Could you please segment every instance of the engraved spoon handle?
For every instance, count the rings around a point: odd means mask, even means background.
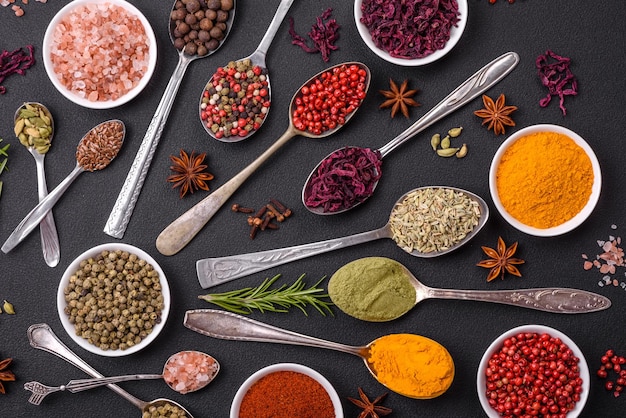
[[[339,238],[289,247],[245,254],[214,258],[199,259],[196,264],[198,279],[203,289],[220,284],[254,273],[293,261],[338,249],[378,239],[391,237],[391,230],[388,223],[383,228]]]
[[[266,32],[257,48],[249,58],[255,63],[265,67],[265,57],[270,46],[288,11],[295,0],[281,0],[277,10]]]
[[[61,342],[51,329],[48,324],[36,324],[30,326],[27,332],[30,344],[33,347],[53,354],[68,362],[89,375],[96,378],[103,378],[104,376],[98,372]],[[148,403],[135,397],[118,386],[110,383],[108,387],[121,396],[140,409],[143,409]]]
[[[178,62],[143,139],[127,176],[104,228],[105,233],[116,238],[122,238],[131,216],[140,193],[169,114],[187,68],[194,58],[180,52]]]
[[[517,53],[513,52],[508,52],[495,59],[482,68],[460,85],[438,104],[407,129],[385,145],[379,149],[382,157],[386,155],[415,135],[450,113],[461,107],[500,81],[514,69],[520,59]]]
[[[54,268],[58,264],[60,257],[60,247],[58,235],[52,211],[51,209],[45,216],[39,225],[40,231],[41,242],[44,259],[47,265]],[[44,161],[45,154],[41,154],[31,146],[28,149],[35,159],[37,172],[38,194],[39,201],[43,200],[48,194],[45,174]]]
[[[517,306],[549,312],[570,314],[594,312],[606,309],[612,305],[610,299],[598,294],[582,290],[563,288],[541,288],[510,290],[484,291],[472,290],[460,290],[428,288],[425,298],[432,298],[466,300],[492,302]]]

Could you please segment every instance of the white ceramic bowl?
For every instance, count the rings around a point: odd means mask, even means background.
[[[548,334],[553,337],[558,338],[570,348],[574,354],[579,360],[580,377],[582,378],[582,391],[580,401],[576,403],[575,408],[567,414],[567,418],[575,418],[579,416],[585,406],[590,390],[590,374],[588,365],[582,352],[578,346],[566,335],[560,331],[550,327],[542,325],[523,325],[505,332],[493,341],[484,353],[479,365],[477,375],[477,390],[479,399],[482,407],[489,418],[499,418],[500,416],[498,412],[490,406],[486,394],[486,377],[484,372],[487,368],[489,359],[502,347],[504,340],[521,333],[527,333]]]
[[[144,251],[138,248],[127,244],[119,243],[107,243],[91,248],[80,255],[68,266],[63,275],[59,284],[57,295],[57,307],[59,316],[64,329],[73,340],[77,344],[86,350],[99,355],[110,357],[116,357],[125,356],[140,351],[151,343],[159,334],[162,330],[168,318],[171,304],[171,298],[170,289],[165,275],[163,271],[156,261],[148,254]],[[126,251],[139,257],[152,265],[159,275],[164,304],[163,310],[161,312],[161,319],[160,323],[154,325],[152,332],[138,344],[123,350],[119,349],[115,350],[104,350],[92,344],[88,340],[76,335],[74,325],[70,323],[68,316],[65,314],[64,309],[66,305],[64,290],[69,283],[70,278],[79,268],[80,263],[88,258],[96,256],[105,250],[112,251],[120,250]]]
[[[299,372],[312,378],[322,385],[330,397],[335,410],[335,417],[340,418],[344,417],[341,401],[335,389],[325,377],[318,372],[306,366],[292,363],[279,363],[262,368],[247,378],[237,392],[233,400],[230,411],[230,418],[239,418],[239,411],[243,398],[253,384],[263,377],[275,372],[286,371]]]
[[[521,129],[513,134],[503,142],[495,154],[490,167],[489,180],[490,193],[492,197],[494,204],[501,215],[507,222],[517,229],[530,235],[546,237],[557,236],[569,232],[577,227],[585,221],[592,212],[598,202],[602,183],[600,166],[597,158],[593,150],[585,140],[573,131],[558,125],[542,124],[538,124]],[[521,222],[509,214],[502,204],[498,194],[496,182],[497,170],[501,159],[508,147],[520,138],[538,132],[554,132],[562,134],[570,138],[585,151],[591,161],[594,177],[591,194],[587,203],[579,213],[571,219],[560,225],[554,227],[542,229],[527,225]]]
[[[467,23],[468,17],[468,0],[457,0],[459,11],[459,19],[457,26],[453,26],[450,31],[450,38],[443,49],[438,50],[422,58],[411,59],[394,57],[384,50],[375,45],[372,39],[372,35],[366,25],[361,22],[362,13],[361,8],[362,0],[355,0],[354,9],[355,24],[360,35],[367,46],[377,55],[381,58],[391,63],[402,66],[419,66],[431,63],[441,58],[451,51],[461,38]]]
[[[44,35],[42,51],[45,70],[52,83],[61,94],[71,101],[83,107],[94,109],[107,109],[119,106],[128,102],[138,95],[147,85],[156,67],[157,55],[157,44],[154,32],[149,22],[143,14],[133,5],[127,1],[123,0],[73,0],[61,9],[54,17],[48,26]],[[62,19],[77,8],[87,5],[98,4],[106,4],[106,3],[122,7],[141,21],[145,31],[149,48],[149,60],[147,70],[137,85],[116,100],[96,101],[92,101],[82,97],[66,88],[59,80],[54,70],[50,54],[52,43],[52,33]]]

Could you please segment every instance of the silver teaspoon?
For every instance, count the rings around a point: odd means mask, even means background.
[[[449,114],[458,109],[499,82],[515,68],[519,61],[519,55],[514,52],[508,52],[493,60],[474,74],[460,85],[439,103],[412,125],[385,145],[376,151],[357,147],[345,147],[358,155],[368,154],[378,159],[378,174],[366,193],[360,194],[355,192],[353,194],[359,197],[350,202],[346,202],[346,199],[337,199],[334,205],[324,205],[316,194],[311,191],[315,189],[315,184],[319,179],[324,177],[324,164],[334,154],[342,150],[337,150],[325,157],[312,171],[306,181],[302,191],[302,200],[305,207],[310,211],[317,214],[328,215],[342,213],[359,205],[367,200],[373,193],[382,174],[380,167],[385,156],[409,139]],[[340,194],[343,188],[348,189],[352,187],[347,181],[345,185],[337,186],[336,192]],[[332,177],[342,179],[339,175]]]
[[[239,255],[201,259],[196,262],[197,275],[202,288],[207,288],[293,261],[335,250],[383,238],[395,239],[391,224],[393,213],[393,209],[389,221],[381,228],[344,237],[289,247]],[[479,213],[478,222],[466,236],[447,249],[424,252],[409,248],[396,242],[401,249],[416,257],[429,258],[440,256],[446,254],[459,248],[471,240],[482,228],[486,223],[489,216],[489,210],[487,204],[480,196],[459,188],[438,186],[429,186],[415,189],[408,192],[395,202],[394,208],[413,192],[426,189],[437,189],[441,188],[463,194],[476,203]]]
[[[4,253],[8,253],[32,232],[45,217],[77,177],[84,171],[95,171],[100,170],[108,166],[118,153],[123,143],[126,131],[124,123],[119,120],[109,120],[96,126],[86,133],[77,146],[76,156],[77,164],[71,173],[51,192],[32,209],[18,225],[4,243],[1,249]]]
[[[263,70],[267,70],[266,63],[266,54],[279,28],[294,0],[282,0],[265,34],[256,50],[250,56],[234,61],[239,62],[246,60],[250,60],[251,65],[255,67],[259,67]],[[213,86],[212,82],[213,76],[207,83],[200,100],[200,116],[203,126],[208,134],[219,141],[226,142],[237,142],[250,137],[262,126],[267,117],[271,105],[264,108],[264,115],[259,125],[248,132],[245,136],[235,135],[231,135],[218,137],[211,129],[212,123],[202,120],[202,114],[207,111],[202,107],[206,107],[207,103],[203,101],[205,92],[208,88]],[[265,99],[271,104],[271,87],[269,73],[266,71],[263,75],[267,84],[267,95]],[[256,114],[252,115],[253,120],[258,115]],[[223,130],[224,127],[222,123],[219,127]],[[258,113],[261,113],[261,109],[259,109]],[[248,117],[252,116],[248,114]]]
[[[136,374],[88,379],[80,379],[72,380],[64,385],[53,387],[45,385],[35,381],[26,383],[23,388],[32,392],[29,402],[38,406],[48,394],[60,391],[67,391],[75,393],[110,384],[128,381],[155,379],[163,379],[170,388],[182,394],[194,392],[203,388],[213,381],[219,371],[220,365],[211,355],[196,351],[181,351],[170,356],[164,365],[162,374]],[[177,380],[176,371],[182,367],[186,368],[185,372],[192,376],[193,381],[191,386]],[[185,363],[183,359],[185,355],[192,355],[202,360],[198,364]]]
[[[410,270],[397,261],[382,257],[367,257],[355,260],[343,266],[332,275],[328,283],[328,294],[335,305],[345,313],[358,319],[373,322],[384,322],[399,318],[407,313],[415,306],[424,300],[433,298],[444,299],[467,300],[500,303],[554,313],[570,314],[595,312],[609,308],[612,302],[604,296],[583,290],[564,288],[541,288],[487,291],[469,290],[443,289],[429,287],[420,282]],[[396,309],[389,309],[389,314],[381,315],[378,308],[375,313],[372,306],[379,300],[399,297],[399,293],[379,285],[385,276],[394,280],[395,285],[404,288],[414,288],[416,297],[411,305],[397,300]],[[371,301],[372,304],[355,306],[354,300]],[[364,275],[364,268],[378,273]],[[407,291],[405,299],[407,303],[410,295]],[[405,309],[400,308],[404,305]]]
[[[32,325],[28,328],[27,333],[29,341],[32,347],[51,353],[62,359],[95,378],[103,378],[104,376],[98,372],[61,342],[48,325],[44,323]],[[186,409],[176,402],[171,400],[162,398],[147,402],[137,398],[115,384],[108,384],[109,388],[124,398],[145,413],[161,406],[168,406],[171,408],[175,408],[184,413],[183,417],[194,418]],[[40,404],[41,400],[37,403],[37,399],[30,403]],[[36,393],[34,391],[31,398],[36,397]]]
[[[105,233],[116,238],[122,238],[124,234],[138,198],[171,109],[188,66],[192,61],[210,56],[222,46],[230,33],[234,19],[236,7],[236,0],[232,0],[232,7],[228,12],[225,31],[216,48],[208,51],[205,55],[187,54],[184,49],[178,50],[178,62],[170,79],[148,128],[107,221],[104,228]],[[170,40],[175,43],[174,32],[176,28],[176,22],[170,19],[169,32]],[[174,0],[172,11],[173,12],[180,0]]]
[[[54,135],[54,120],[51,113],[46,106],[37,102],[27,102],[17,109],[14,117],[15,125],[15,133],[21,142],[35,159],[37,173],[38,195],[39,202],[48,195],[45,172],[44,160]],[[60,247],[58,235],[52,211],[50,211],[43,219],[39,225],[42,249],[44,259],[47,265],[54,268],[58,263],[60,259]],[[26,126],[26,121],[31,124],[30,120],[41,123],[41,127],[33,126],[30,127]],[[42,138],[42,130],[46,131],[46,126],[50,128],[46,138]],[[25,133],[29,128],[36,137]],[[32,114],[37,114],[33,118]]]

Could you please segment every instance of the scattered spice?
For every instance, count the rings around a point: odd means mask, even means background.
[[[498,237],[497,250],[484,246],[481,247],[483,251],[490,259],[480,261],[477,266],[491,269],[487,277],[487,282],[490,282],[499,276],[503,280],[506,272],[516,276],[521,277],[521,273],[515,265],[523,264],[525,261],[518,258],[513,258],[517,250],[518,242],[513,243],[511,246],[507,247],[502,237]]]
[[[76,159],[78,163],[84,170],[94,172],[92,171],[100,170],[108,166],[118,153],[122,146],[125,134],[125,126],[120,120],[111,120],[100,124],[90,130],[78,144],[76,152]]]
[[[563,134],[548,131],[532,133],[522,137],[510,145],[503,154],[496,170],[496,187],[498,196],[505,210],[514,218],[526,225],[542,229],[552,228],[561,225],[575,217],[586,205],[591,195],[594,178],[592,163],[585,150],[569,137]]]
[[[457,127],[449,129],[446,136],[442,139],[439,133],[434,134],[431,138],[431,146],[438,156],[446,158],[454,156],[460,159],[466,156],[468,151],[468,147],[465,143],[460,147],[451,147],[451,138],[459,137],[463,129],[462,127]]]
[[[450,386],[454,378],[455,369],[452,357],[445,347],[433,340],[422,336],[411,334],[389,334],[375,340],[370,344],[367,362],[380,382],[393,391],[405,396],[424,399],[437,397],[445,392]]]
[[[360,65],[356,64],[341,64],[333,67],[323,72],[308,84],[302,87],[296,95],[292,112],[292,121],[295,128],[299,130],[308,132],[314,135],[321,135],[325,132],[345,124],[350,115],[358,109],[366,95],[369,78],[367,70]]]
[[[328,62],[330,58],[330,52],[339,49],[334,43],[339,37],[338,31],[340,26],[335,19],[331,19],[332,8],[327,8],[321,15],[316,18],[316,22],[311,29],[307,36],[313,41],[313,46],[309,47],[306,39],[298,34],[295,30],[294,25],[294,20],[291,16],[289,19],[289,33],[292,39],[292,44],[299,46],[307,53],[313,53],[320,52],[324,62]]]
[[[542,83],[548,90],[548,95],[539,101],[540,107],[547,107],[553,96],[559,96],[559,106],[564,116],[566,115],[566,109],[564,105],[565,96],[572,96],[577,95],[577,80],[570,69],[571,59],[559,55],[549,50],[544,54],[537,57],[536,64],[538,75]]]
[[[250,58],[238,61],[231,61],[226,66],[218,68],[205,87],[200,104],[200,116],[206,129],[213,133],[217,139],[233,136],[243,138],[255,132],[262,124],[271,104],[269,87],[267,77],[268,69],[252,64]]]
[[[170,159],[173,164],[169,169],[175,173],[167,177],[167,181],[173,184],[172,188],[180,187],[179,197],[182,198],[189,192],[194,193],[194,191],[201,189],[208,192],[209,188],[206,182],[211,180],[215,177],[206,171],[208,166],[203,163],[206,156],[206,152],[195,156],[195,150],[189,155],[181,148],[179,157],[170,154]]]
[[[29,53],[25,53],[22,47],[11,52],[4,50],[0,55],[0,94],[4,94],[6,92],[6,88],[2,84],[7,77],[14,74],[24,75],[26,70],[30,68],[35,62],[34,53],[34,49],[32,45],[28,45],[25,47]]]
[[[580,400],[583,382],[580,375],[579,360],[568,346],[558,338],[545,333],[541,334],[529,332],[507,338],[500,349],[495,352],[489,360],[487,369],[482,371],[486,376],[486,394],[490,406],[502,416],[524,416],[529,415],[546,416],[566,416]],[[518,367],[508,366],[512,363]]]
[[[404,80],[400,87],[390,78],[390,90],[378,90],[386,99],[379,107],[382,108],[387,108],[391,107],[391,117],[394,118],[398,111],[401,111],[403,115],[407,118],[409,117],[409,110],[408,106],[416,107],[421,105],[412,98],[419,90],[416,89],[412,90],[407,90],[408,86],[408,80]]]
[[[163,376],[164,381],[174,390],[182,394],[193,392],[202,388],[212,381],[219,371],[219,365],[214,358],[204,353],[196,351],[182,351],[171,356],[167,361],[164,367]]]
[[[600,378],[606,380],[604,386],[607,391],[612,392],[615,398],[620,396],[626,386],[626,367],[623,366],[626,364],[626,357],[620,355],[618,356],[613,349],[608,349],[600,360],[601,365],[595,374]],[[614,373],[617,376],[615,380],[609,376]]]
[[[382,174],[382,158],[379,151],[367,148],[353,147],[344,147],[332,153],[322,161],[307,183],[303,196],[305,205],[310,208],[322,208],[324,212],[335,212],[348,209],[362,202],[372,195],[375,187]]]
[[[43,154],[47,153],[51,145],[51,137],[53,133],[52,117],[48,109],[38,103],[32,102],[30,103],[25,103],[20,109],[14,125],[14,133],[22,145],[28,148],[34,148],[39,154]]]
[[[16,0],[0,0],[0,6],[5,7],[11,6],[11,9],[17,17],[22,17],[25,13],[22,7],[18,5],[15,4]],[[27,0],[21,0],[21,2],[24,6],[30,2]],[[47,3],[47,0],[34,0],[37,2],[43,3]]]
[[[376,46],[387,52],[393,57],[410,59],[423,58],[445,47],[450,38],[450,31],[459,21],[459,12],[458,3],[454,0],[363,0],[361,4],[362,16],[360,20],[368,29]]]
[[[188,55],[204,56],[217,49],[228,31],[228,21],[234,5],[234,0],[188,0],[176,2],[170,16],[170,32],[176,48]]]
[[[369,399],[360,386],[358,387],[358,391],[360,399],[348,397],[348,400],[363,410],[358,416],[357,418],[378,418],[382,416],[387,416],[392,412],[391,408],[385,407],[379,404],[384,400],[387,395],[387,392],[381,395],[371,401]]]
[[[16,378],[13,372],[8,369],[12,361],[12,358],[8,358],[0,361],[0,393],[5,394],[6,392],[3,382],[15,381]]]
[[[482,125],[488,124],[487,129],[494,131],[495,135],[505,134],[505,126],[515,126],[515,123],[510,116],[511,113],[518,109],[516,106],[505,106],[505,94],[501,94],[495,102],[488,95],[482,95],[484,108],[474,112],[475,115],[483,119]]]
[[[601,248],[602,252],[596,255],[594,261],[590,260],[587,254],[582,253],[583,263],[583,269],[588,270],[595,268],[604,275],[602,280],[598,281],[598,286],[602,287],[611,285],[615,287],[620,287],[626,291],[626,280],[622,279],[621,283],[615,276],[617,267],[626,267],[624,255],[624,250],[621,246],[621,237],[617,237],[610,235],[607,240],[597,240],[596,243]],[[616,224],[611,227],[617,229]]]
[[[324,277],[313,285],[307,288],[303,280],[304,275],[300,276],[294,283],[289,286],[285,284],[279,287],[271,288],[281,275],[277,275],[272,278],[266,278],[258,287],[235,290],[222,293],[202,295],[198,298],[214,304],[229,311],[241,314],[249,314],[255,309],[261,312],[287,312],[289,307],[296,307],[306,315],[306,306],[310,305],[324,316],[328,313],[332,316],[331,303],[324,299],[329,297],[319,285],[323,281]]]
[[[415,250],[424,253],[446,250],[463,240],[478,224],[481,216],[479,204],[464,192],[446,188],[421,188],[408,193],[402,201],[398,202],[392,210],[389,221],[393,240],[404,250],[410,253]]]
[[[305,374],[293,371],[276,371],[262,377],[252,385],[243,398],[239,410],[238,418],[332,418],[336,416],[332,400],[322,385],[314,379]]]
[[[282,203],[275,199],[270,199],[266,205],[257,210],[253,208],[240,206],[239,204],[233,204],[230,209],[234,212],[244,213],[249,215],[247,218],[247,223],[250,227],[249,239],[254,239],[259,230],[264,231],[268,229],[273,230],[279,229],[278,225],[274,220],[280,223],[293,214],[292,210],[284,206]]]
[[[12,304],[5,299],[3,304],[3,308],[4,312],[11,315],[15,314],[15,312],[13,304]]]

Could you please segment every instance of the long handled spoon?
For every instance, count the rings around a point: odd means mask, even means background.
[[[236,7],[236,0],[233,0],[233,7],[229,12],[225,33],[217,48],[202,55],[195,54],[191,55],[182,50],[178,51],[179,58],[177,64],[154,114],[127,176],[104,228],[105,233],[116,238],[122,238],[124,234],[145,180],[153,157],[165,126],[166,122],[187,68],[192,61],[207,57],[218,50],[224,43],[230,32],[234,19]],[[170,19],[169,34],[173,45],[175,36],[174,37],[175,23]],[[173,11],[180,0],[174,0],[172,11]]]
[[[95,378],[103,378],[104,376],[98,372],[61,342],[51,329],[47,324],[36,324],[29,327],[27,333],[31,346],[35,348],[51,353],[62,359]],[[187,418],[194,418],[186,409],[176,402],[171,400],[162,398],[147,402],[137,398],[115,384],[108,384],[108,387],[144,412],[148,412],[153,408],[168,405],[172,407],[178,408],[185,413]],[[31,403],[39,404],[41,400],[34,399]],[[32,397],[37,395],[33,393]],[[41,395],[42,398],[46,395]]]

